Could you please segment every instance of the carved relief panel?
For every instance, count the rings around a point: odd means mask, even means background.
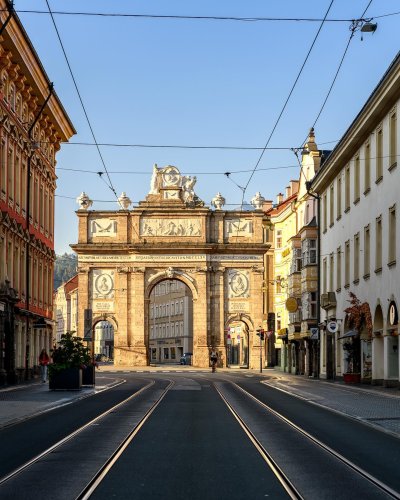
[[[249,271],[240,269],[229,269],[228,274],[228,298],[248,298],[250,294],[250,290]]]
[[[193,218],[149,218],[143,217],[140,222],[140,236],[152,237],[173,236],[177,236],[192,237],[201,236],[201,220]]]
[[[252,236],[253,232],[253,224],[251,219],[247,219],[236,217],[238,218],[225,219],[224,224],[224,229],[225,237],[245,236],[246,237]]]
[[[117,234],[117,221],[112,219],[106,218],[101,218],[97,219],[90,220],[89,229],[89,237],[93,238],[100,237],[115,237]]]
[[[114,279],[114,270],[106,269],[96,269],[92,271],[92,299],[114,299],[115,294]]]

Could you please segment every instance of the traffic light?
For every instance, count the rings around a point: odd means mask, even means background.
[[[256,335],[259,336],[261,341],[265,340],[264,339],[264,335],[265,333],[263,329],[259,330],[258,329]]]

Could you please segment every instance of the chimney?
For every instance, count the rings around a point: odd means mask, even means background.
[[[272,200],[265,200],[263,204],[263,211],[265,211],[265,212],[272,208],[273,204]]]
[[[277,203],[278,205],[283,202],[283,193],[278,193],[277,198]]]
[[[285,189],[285,199],[288,199],[291,195],[291,186],[287,186]]]
[[[290,183],[291,195],[298,193],[299,187],[299,181],[297,180],[291,180]]]

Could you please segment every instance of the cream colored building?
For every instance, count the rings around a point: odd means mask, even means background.
[[[78,332],[78,275],[75,275],[69,280],[58,287],[54,294],[53,301],[54,308],[53,309],[54,328],[53,333],[53,343],[60,341],[62,335],[68,332]]]
[[[398,312],[400,293],[398,226],[400,198],[400,174],[399,165],[400,135],[397,118],[400,104],[400,57],[399,53],[359,113],[314,179],[312,187],[321,199],[321,319],[326,323],[335,318],[338,330],[328,331],[327,326],[321,331],[321,376],[328,378],[344,375],[348,369],[343,348],[344,342],[351,341],[358,347],[358,358],[355,364],[362,381],[377,384],[398,385],[400,380],[400,362]],[[349,306],[349,292],[354,293],[361,302],[366,304],[372,317],[372,328],[368,329],[366,321],[360,333],[354,331],[346,320],[345,308]]]
[[[101,211],[89,210],[91,203],[84,194],[80,197],[81,209],[77,211],[79,226],[78,243],[70,246],[78,253],[79,287],[79,305],[78,332],[83,336],[85,309],[92,310],[94,324],[105,319],[114,326],[114,361],[116,365],[147,365],[150,361],[150,296],[154,287],[167,280],[175,279],[185,284],[190,291],[193,302],[193,365],[203,367],[209,366],[209,350],[214,346],[219,352],[221,365],[226,365],[228,345],[228,329],[232,323],[241,324],[243,340],[247,347],[247,367],[258,367],[260,354],[256,330],[267,313],[267,306],[263,296],[264,257],[269,247],[266,226],[268,220],[259,204],[252,212],[224,211],[220,193],[213,201],[215,211],[205,206],[192,190],[196,179],[182,176],[177,168],[172,166],[161,168],[154,166],[149,195],[135,208],[129,211],[129,201],[125,195],[120,197],[120,211]]]
[[[150,356],[151,362],[179,362],[181,357],[185,353],[193,353],[193,304],[192,295],[189,288],[182,282],[178,280],[167,280],[156,285],[153,289],[150,295],[150,322],[149,339]]]

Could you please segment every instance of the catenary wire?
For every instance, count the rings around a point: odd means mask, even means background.
[[[53,15],[49,4],[48,0],[45,0],[47,5],[50,16],[54,27],[66,62],[74,85],[82,108],[92,136],[93,140],[96,145],[97,150],[105,171],[109,182],[108,186],[118,199],[117,194],[113,185],[110,177],[108,173],[106,165],[95,136],[94,131],[92,126],[82,98],[73,72],[58,29]],[[101,180],[105,182],[105,178]]]
[[[198,20],[251,22],[322,22],[323,18],[299,17],[262,17],[254,16],[248,17],[226,16],[204,16],[176,15],[144,14],[130,13],[96,12],[74,11],[62,11],[52,10],[53,15],[78,16],[125,18],[150,19],[194,20]],[[15,13],[30,14],[49,14],[49,12],[41,10],[25,9],[15,9]],[[326,18],[323,22],[331,22],[338,23],[351,22],[355,20],[350,18]],[[375,19],[399,15],[400,12],[389,13],[378,15],[368,18],[368,21]],[[360,21],[367,21],[367,19],[359,18]],[[0,12],[5,11],[7,9],[1,9]]]

